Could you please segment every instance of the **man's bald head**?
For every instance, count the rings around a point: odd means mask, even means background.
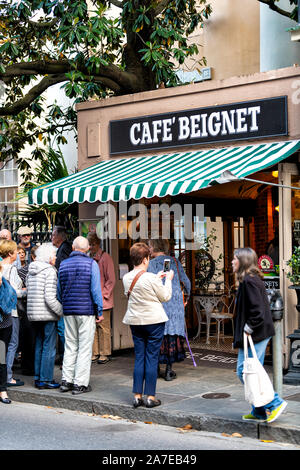
[[[10,241],[12,240],[12,236],[10,231],[6,229],[4,229],[0,231],[0,240],[3,239],[9,240]]]
[[[76,238],[75,238],[73,242],[72,247],[74,251],[80,251],[84,253],[88,252],[89,248],[89,243],[87,239],[87,238],[80,236]]]

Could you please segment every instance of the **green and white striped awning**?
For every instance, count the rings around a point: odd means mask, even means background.
[[[141,157],[129,157],[102,161],[84,170],[64,178],[31,190],[28,198],[29,204],[41,205],[45,204],[83,202],[101,202],[158,197],[190,193],[208,187],[212,181],[218,179],[224,171],[229,170],[238,178],[242,178],[271,166],[287,158],[300,148],[300,140],[234,147],[218,148],[178,153]]]

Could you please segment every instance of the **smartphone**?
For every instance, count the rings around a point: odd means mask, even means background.
[[[169,259],[164,259],[163,267],[163,271],[165,272],[169,272],[170,270],[170,264],[171,260]]]

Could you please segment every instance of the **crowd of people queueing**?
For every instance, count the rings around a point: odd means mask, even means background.
[[[70,245],[63,227],[55,227],[52,234],[52,244],[43,244],[37,247],[31,243],[31,231],[27,226],[19,229],[20,245],[13,242],[10,231],[2,230],[0,236],[0,401],[7,404],[12,403],[7,394],[7,387],[24,385],[22,381],[13,377],[13,366],[17,351],[21,350],[21,365],[29,375],[34,375],[34,385],[40,389],[57,389],[63,392],[71,391],[74,395],[90,391],[90,370],[92,362],[105,363],[111,359],[111,335],[110,328],[115,275],[112,257],[101,249],[100,240],[95,233],[89,233],[87,238],[79,236]],[[162,404],[156,396],[157,377],[161,375],[159,364],[165,364],[164,380],[173,380],[177,377],[172,364],[185,360],[185,354],[185,295],[190,295],[191,284],[180,262],[170,255],[168,242],[164,240],[149,240],[147,244],[142,242],[133,244],[130,250],[130,256],[133,267],[123,278],[124,292],[128,299],[127,310],[122,322],[130,326],[134,345],[135,359],[133,375],[133,407],[145,406],[151,408]],[[267,345],[275,332],[263,277],[258,267],[256,253],[250,248],[241,248],[234,251],[232,267],[239,283],[236,299],[233,346],[238,349],[237,375],[243,384],[243,364],[244,360],[243,335],[251,335],[258,358],[263,363]],[[261,408],[252,407],[250,414],[242,416],[244,420],[274,422],[288,405],[276,392],[272,401]],[[60,385],[53,379],[57,340],[61,341],[62,367],[62,377]]]
[[[39,389],[71,389],[73,394],[89,391],[89,366],[92,357],[100,364],[110,361],[111,349],[110,317],[113,306],[113,291],[115,283],[115,275],[112,258],[100,248],[100,241],[93,233],[89,234],[89,240],[83,237],[77,237],[70,245],[64,227],[56,226],[52,233],[52,242],[36,246],[31,242],[32,230],[28,227],[22,227],[18,230],[19,244],[15,243],[10,232],[4,228],[0,233],[0,402],[10,403],[7,393],[7,388],[25,385],[23,381],[13,376],[13,366],[19,355],[22,375],[34,376],[34,386]],[[62,372],[61,385],[53,379],[55,360],[58,351]]]
[[[11,233],[7,230],[0,230],[0,402],[11,403],[7,393],[7,388],[25,385],[23,381],[14,377],[13,372],[16,359],[19,355],[22,375],[34,376],[34,386],[39,389],[58,389],[62,392],[71,391],[76,394],[90,391],[90,363],[105,364],[111,360],[111,315],[114,304],[113,293],[116,280],[113,261],[110,255],[101,249],[101,241],[94,232],[88,234],[87,238],[77,236],[71,245],[67,240],[67,234],[63,227],[55,226],[52,235],[52,242],[36,246],[31,242],[32,230],[28,227],[21,227],[17,233],[21,241],[18,245],[13,241]],[[152,385],[156,383],[159,372],[158,362],[166,365],[165,373],[160,375],[166,380],[174,380],[177,374],[172,369],[173,362],[179,362],[185,359],[184,343],[185,321],[180,281],[185,285],[186,294],[190,293],[190,283],[180,263],[168,254],[169,250],[168,243],[162,240],[150,241],[147,248],[153,259],[147,266],[149,276],[159,281],[162,292],[166,289],[171,275],[173,280],[167,296],[161,297],[154,307],[165,314],[155,353],[155,372]],[[62,374],[61,384],[54,380],[54,367],[57,353],[61,364]],[[167,276],[161,274],[165,258],[171,259],[171,270]],[[145,321],[143,306],[139,305],[139,323],[152,322],[151,314]],[[152,298],[147,301],[144,290],[141,291],[146,310],[151,307]],[[153,398],[152,406],[158,406],[152,391],[148,396]],[[148,373],[142,367],[138,373],[144,375]],[[138,355],[135,338],[133,334],[136,358]],[[128,323],[128,311],[124,318],[124,323]],[[123,280],[126,294],[126,275]],[[131,255],[131,259],[134,264],[137,260]],[[166,276],[166,282],[161,281]]]

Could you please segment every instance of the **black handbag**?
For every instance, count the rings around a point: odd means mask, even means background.
[[[18,315],[20,318],[21,319],[26,315],[27,309],[27,299],[25,298],[18,298],[17,301],[17,309]]]

